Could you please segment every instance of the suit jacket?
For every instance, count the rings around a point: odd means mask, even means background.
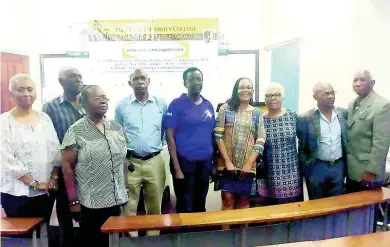
[[[303,172],[306,165],[311,165],[316,159],[316,155],[318,147],[318,139],[321,135],[320,116],[320,111],[315,111],[315,108],[314,108],[299,116],[298,121],[297,131],[298,141],[298,158]],[[346,130],[347,122],[347,117],[348,113],[346,109],[340,108],[335,107],[341,130],[341,134],[343,153],[343,158],[345,159]]]
[[[366,171],[376,175],[376,182],[383,182],[385,174],[386,157],[389,150],[390,140],[390,102],[374,92],[373,92],[361,101],[359,110],[354,114],[354,111],[356,99],[349,104],[348,110],[347,133],[347,152],[348,174],[349,178],[355,181],[360,181],[362,176]]]

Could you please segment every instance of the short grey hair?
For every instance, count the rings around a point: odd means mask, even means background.
[[[58,79],[64,79],[64,78],[69,71],[71,70],[75,70],[79,71],[76,68],[72,67],[62,67],[58,72]]]
[[[279,91],[281,94],[283,98],[284,96],[284,88],[282,84],[276,82],[272,82],[267,85],[265,90],[265,94],[268,94],[271,90],[275,89]]]
[[[21,73],[20,73],[15,75],[10,79],[9,84],[9,91],[12,93],[15,88],[15,83],[18,81],[22,81],[29,80],[33,83],[35,87],[35,85],[31,78],[29,75]]]

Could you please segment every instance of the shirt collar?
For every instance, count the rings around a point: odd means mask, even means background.
[[[136,96],[132,94],[131,96],[130,94],[130,103],[135,103],[133,102],[137,101],[139,100],[135,97]],[[150,101],[151,102],[155,102],[155,97],[154,97],[149,94],[148,95],[148,100],[147,98],[146,102]]]
[[[188,98],[188,94],[184,93],[180,96],[180,100],[181,99],[185,100],[190,101],[189,96]],[[201,94],[200,97],[203,101],[207,101]]]
[[[338,113],[338,109],[335,105],[333,108],[333,112],[334,110],[337,114]],[[319,111],[319,107],[316,105],[314,109],[314,113],[317,111]]]

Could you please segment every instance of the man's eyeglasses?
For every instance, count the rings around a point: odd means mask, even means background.
[[[267,99],[271,99],[276,98],[274,99],[282,97],[282,94],[280,93],[275,93],[273,94],[266,94],[265,97]]]
[[[95,102],[108,102],[109,100],[110,99],[104,96],[101,97],[97,97],[95,98]]]

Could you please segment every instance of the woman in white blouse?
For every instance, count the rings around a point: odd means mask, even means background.
[[[50,199],[48,192],[57,189],[57,168],[60,164],[59,141],[52,123],[48,115],[44,113],[32,110],[32,105],[36,98],[36,92],[34,83],[28,75],[22,74],[18,74],[10,79],[9,89],[16,106],[9,111],[1,114],[1,135],[0,156],[2,168],[1,169],[1,203],[7,217],[42,217],[49,220],[53,204],[53,200]]]

